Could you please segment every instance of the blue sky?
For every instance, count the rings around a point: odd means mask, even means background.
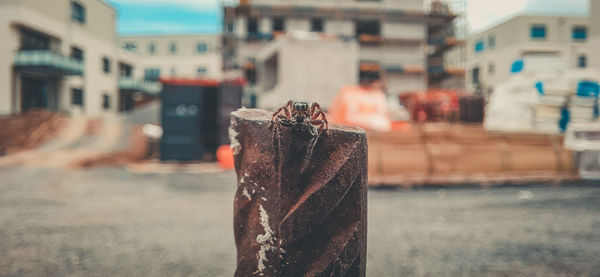
[[[221,13],[220,0],[105,0],[118,10],[119,34],[150,34],[173,33],[218,33],[221,29]],[[478,31],[514,15],[520,13],[587,15],[588,0],[467,0],[467,19],[471,32]]]
[[[117,10],[118,16],[118,30],[119,34],[153,34],[176,33],[217,33],[221,31],[221,9],[218,0],[105,0]]]

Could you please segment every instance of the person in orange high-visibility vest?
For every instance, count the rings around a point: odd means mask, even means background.
[[[346,86],[341,88],[329,110],[330,121],[337,123],[348,125],[356,125],[367,130],[384,131],[389,131],[391,128],[391,121],[388,114],[385,94],[382,90],[378,74],[367,74],[363,78],[360,86]]]

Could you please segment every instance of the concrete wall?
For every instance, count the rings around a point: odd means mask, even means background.
[[[0,37],[3,41],[0,45],[0,115],[9,114],[15,112],[15,106],[17,99],[13,92],[14,81],[12,67],[15,50],[18,46],[18,39],[17,34],[14,29],[9,26],[11,19],[16,11],[15,8],[2,5],[4,6],[0,6]]]
[[[328,107],[341,87],[348,85],[354,85],[358,83],[358,76],[357,72],[358,64],[358,45],[354,42],[311,40],[300,41],[283,38],[273,42],[274,46],[270,48],[270,52],[260,55],[265,57],[265,61],[274,54],[278,55],[278,82],[273,89],[259,95],[259,107],[270,109],[281,106],[291,99],[318,102],[324,107]]]
[[[355,34],[355,24],[353,21],[345,20],[329,20],[324,23],[324,32],[329,35],[352,36],[356,35]]]
[[[412,23],[386,22],[383,22],[382,26],[382,36],[387,38],[400,39],[412,39],[425,40],[427,35],[426,32],[426,27],[424,24]]]
[[[307,32],[310,31],[310,21],[307,19],[299,19],[291,18],[286,21],[285,30],[286,31],[290,32],[297,31],[303,31]]]
[[[388,65],[402,65],[421,66],[425,66],[426,61],[425,50],[423,46],[419,45],[389,45],[387,46],[373,46],[375,47],[366,46],[360,47],[360,54],[359,56],[361,61],[373,61]]]

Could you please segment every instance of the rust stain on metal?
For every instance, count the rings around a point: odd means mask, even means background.
[[[293,122],[289,124],[277,122],[269,129],[272,115],[269,111],[250,109],[240,109],[232,114],[231,134],[235,136],[237,152],[234,156],[238,182],[234,205],[234,230],[238,254],[236,276],[364,276],[366,264],[367,154],[367,136],[362,129],[331,124],[327,130],[321,130],[309,122]]]

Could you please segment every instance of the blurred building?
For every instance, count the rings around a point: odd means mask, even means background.
[[[116,13],[114,9],[101,0],[0,0],[0,38],[3,42],[0,46],[0,114],[6,114],[22,112],[32,109],[44,109],[91,114],[116,111],[120,108],[119,95],[122,90],[151,93],[156,93],[159,86],[134,79],[133,72],[135,58],[131,58],[118,50],[116,28]]]
[[[139,62],[138,65],[143,71],[143,77],[147,80],[157,80],[160,78],[222,78],[221,36],[217,34],[211,34],[209,35],[142,35],[120,36],[119,40],[121,47],[137,53]]]
[[[223,56],[225,71],[241,69],[249,82],[248,93],[258,96],[258,107],[272,108],[272,103],[279,102],[284,103],[286,99],[263,102],[259,99],[272,92],[262,83],[268,81],[262,71],[269,67],[257,66],[257,55],[262,51],[276,45],[278,37],[312,37],[312,47],[320,47],[314,38],[316,33],[325,46],[330,40],[347,41],[355,41],[358,45],[358,55],[346,57],[354,60],[355,68],[350,68],[357,77],[355,85],[370,72],[377,72],[381,78],[388,93],[393,95],[408,91],[423,91],[430,85],[439,86],[449,75],[444,65],[444,53],[459,42],[453,37],[452,22],[457,16],[441,1],[432,1],[426,10],[424,0],[396,1],[392,0],[372,1],[351,1],[331,0],[315,1],[307,0],[288,2],[269,0],[241,1],[238,6],[224,8]],[[337,73],[328,71],[329,67],[310,67],[310,75],[331,76]],[[296,74],[307,75],[278,66],[278,74]],[[329,63],[328,57],[323,57],[321,63]],[[335,96],[337,90],[324,92]],[[282,76],[285,81],[294,79]],[[310,50],[303,55],[312,55]],[[308,77],[303,81],[311,82]],[[323,92],[315,90],[315,94]],[[330,103],[322,103],[325,107]],[[341,59],[335,58],[336,63]],[[462,74],[459,79],[464,79]]]
[[[589,56],[593,48],[587,43],[589,34],[587,17],[563,16],[519,15],[469,37],[467,41],[467,89],[471,91],[478,90],[485,92],[490,92],[496,84],[509,78],[512,63],[516,60],[521,59],[527,60],[526,67],[534,67],[525,70],[551,70],[565,68],[587,68]]]
[[[589,25],[590,29],[589,48],[596,51],[589,51],[590,59],[590,66],[600,70],[600,1],[594,0],[589,0]]]

